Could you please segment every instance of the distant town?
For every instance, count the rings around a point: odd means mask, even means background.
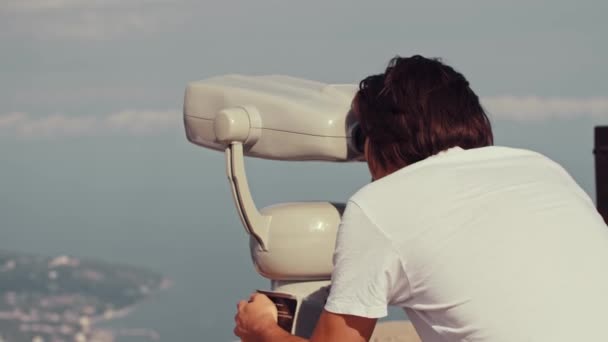
[[[170,283],[166,278],[154,272],[140,268],[66,256],[48,257],[4,251],[0,251],[0,342],[119,342],[121,336],[135,336],[151,341],[159,340],[160,336],[154,330],[140,329],[123,329],[114,331],[106,328],[96,327],[97,323],[119,318],[128,314],[136,304],[154,292],[168,287]]]

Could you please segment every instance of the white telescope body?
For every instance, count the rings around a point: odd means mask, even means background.
[[[344,205],[326,202],[304,202],[282,203],[258,210],[251,196],[244,167],[244,156],[290,161],[302,161],[309,160],[343,162],[361,160],[361,154],[353,148],[351,133],[356,124],[350,109],[356,85],[333,85],[285,76],[256,76],[228,75],[191,83],[187,86],[184,103],[184,123],[188,140],[200,146],[225,152],[227,174],[237,209],[246,231],[250,236],[250,251],[256,270],[271,281],[273,292],[267,292],[279,307],[292,307],[283,316],[291,316],[291,320],[279,323],[286,329],[300,336],[309,336],[325,300],[333,266],[332,259],[337,231]]]
[[[187,137],[194,144],[232,154],[229,177],[234,177],[237,166],[242,163],[235,154],[235,145],[242,145],[243,155],[276,160],[319,160],[340,162],[356,160],[361,156],[350,147],[350,132],[354,122],[350,109],[352,99],[356,89],[354,85],[332,85],[285,76],[256,76],[228,75],[191,83],[187,87],[184,104],[184,118]],[[252,200],[250,209],[246,207],[247,198],[235,198],[248,233],[254,236],[251,247],[253,261],[259,273],[272,280],[327,279],[331,274],[332,267],[331,256],[334,247],[336,231],[343,205],[324,202],[285,203],[265,208],[258,213]],[[244,173],[235,197],[250,197],[249,190],[242,188],[246,179]]]

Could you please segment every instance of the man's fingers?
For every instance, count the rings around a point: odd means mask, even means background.
[[[250,297],[250,302],[260,299],[264,299],[263,298],[270,300],[265,294],[259,293],[253,293]]]

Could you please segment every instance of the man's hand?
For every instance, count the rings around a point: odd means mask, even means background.
[[[236,326],[234,330],[235,335],[241,338],[242,342],[251,342],[260,341],[263,334],[268,331],[277,327],[278,314],[276,306],[267,296],[257,293],[253,293],[248,301],[240,301],[237,305],[238,312],[235,316],[235,320]]]
[[[236,326],[233,332],[244,342],[332,342],[336,341],[347,342],[368,342],[376,324],[376,319],[347,315],[336,314],[323,310],[310,341],[303,338],[291,335],[278,326],[278,314],[275,304],[265,295],[256,293],[251,296],[249,301],[242,301],[237,304],[238,311],[235,317]]]

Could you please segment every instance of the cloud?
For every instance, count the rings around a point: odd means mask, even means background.
[[[61,114],[42,117],[34,117],[30,114],[18,112],[0,115],[0,136],[9,136],[28,140],[91,136],[118,135],[122,134],[137,135],[146,135],[158,133],[176,127],[181,124],[181,113],[177,111],[146,111],[126,110],[108,114],[102,117],[90,116],[69,116]]]
[[[563,98],[555,97],[545,98],[533,96],[517,97],[519,96],[497,96],[483,98],[482,103],[489,114],[492,118],[499,119],[517,121],[537,121],[557,119],[570,119],[583,117],[600,118],[608,118],[608,98],[604,97],[588,98]]]
[[[156,110],[124,110],[101,116],[70,116],[62,114],[39,117],[21,112],[8,113],[0,116],[0,136],[10,136],[29,140],[68,137],[78,137],[125,134],[136,135],[147,135],[156,134],[182,125],[182,116],[181,112],[173,110],[160,111]],[[585,117],[592,118],[603,118],[608,119],[608,98],[603,97],[591,98],[548,98],[529,96],[522,97],[514,96],[483,97],[482,102],[491,119],[524,122],[576,119]]]
[[[116,130],[125,130],[134,133],[149,133],[158,131],[176,125],[177,123],[181,123],[181,113],[174,111],[134,111],[123,111],[111,114],[105,120],[106,127]]]
[[[184,8],[180,7],[186,0],[48,0],[5,0],[0,3],[0,19],[7,27],[1,35],[8,36],[24,36],[42,39],[58,39],[107,40],[128,34],[139,33],[151,33],[163,31],[178,23],[178,13]]]

